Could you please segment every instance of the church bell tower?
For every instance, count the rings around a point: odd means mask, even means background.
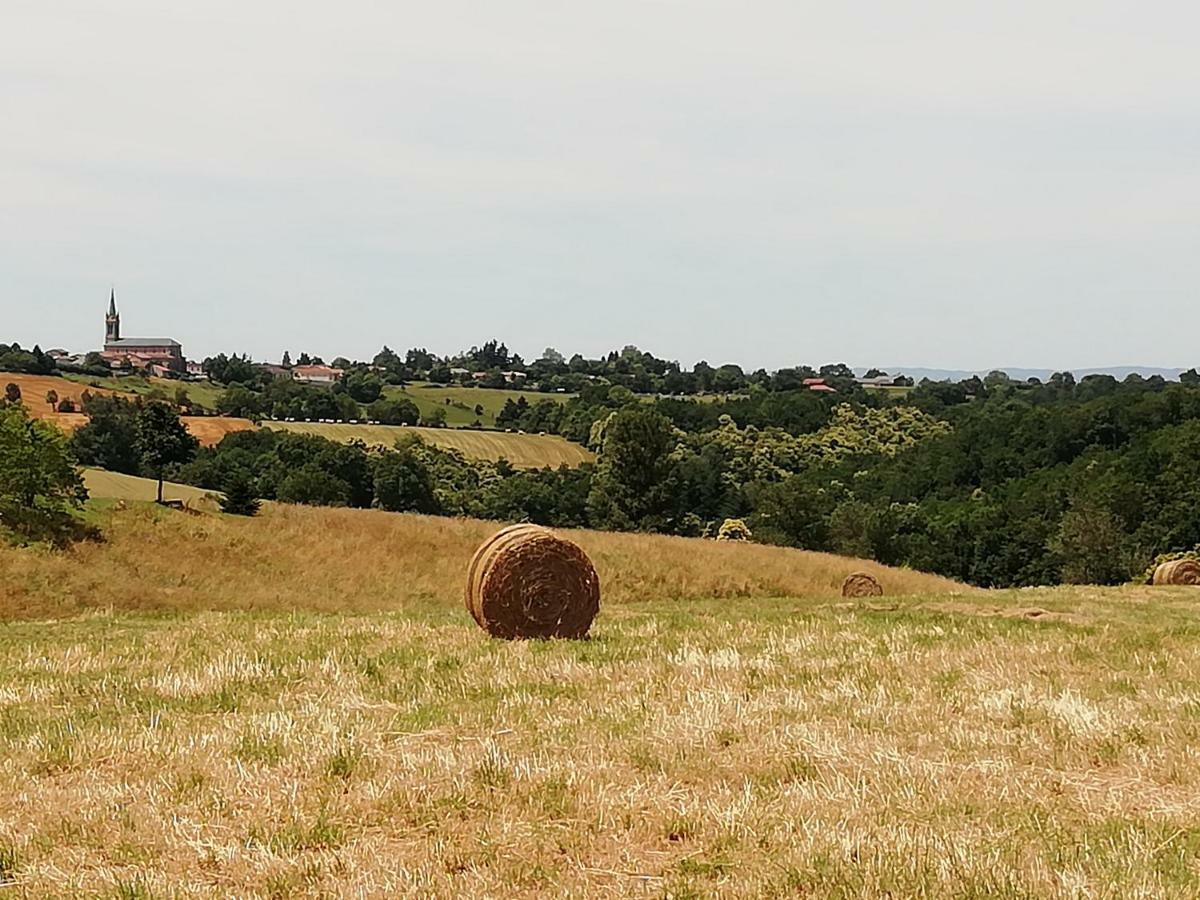
[[[115,343],[120,341],[120,318],[115,303],[115,288],[110,295],[110,303],[108,311],[105,318],[105,344]]]

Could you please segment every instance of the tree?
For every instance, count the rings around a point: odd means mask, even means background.
[[[1200,386],[1200,374],[1195,367],[1194,367],[1180,374],[1179,379],[1182,384],[1194,387]]]
[[[89,533],[75,517],[87,497],[75,460],[71,454],[65,436],[57,429],[45,423],[30,420],[22,407],[10,406],[0,409],[0,528],[27,540],[45,540],[60,546]]]
[[[1068,583],[1079,584],[1118,584],[1128,579],[1133,574],[1134,566],[1126,549],[1127,541],[1122,522],[1111,511],[1092,501],[1075,501],[1063,515],[1058,532],[1050,542],[1050,548],[1062,558],[1062,579]]]
[[[631,407],[612,414],[603,428],[600,457],[588,500],[590,518],[596,526],[622,530],[662,530],[666,528],[672,507],[672,490],[668,480],[673,468],[672,453],[675,449],[677,441],[671,421],[655,410]]]
[[[420,419],[420,410],[412,400],[405,398],[395,399],[381,398],[370,405],[366,411],[371,420],[387,425],[416,425]]]
[[[422,417],[420,424],[425,427],[438,428],[446,427],[447,421],[447,416],[445,410],[439,407],[434,409],[429,413]]]
[[[127,474],[138,475],[141,471],[141,459],[136,446],[138,406],[120,397],[85,393],[83,400],[83,411],[90,419],[87,424],[75,430],[71,438],[73,452],[81,464]]]
[[[283,354],[281,362],[281,366],[288,369],[292,368],[292,362],[289,350],[288,352],[286,349]]]
[[[277,490],[277,499],[282,502],[319,506],[346,506],[350,503],[351,487],[347,482],[314,466],[306,465],[290,473],[280,483]]]
[[[262,399],[260,395],[250,390],[241,384],[233,384],[223,392],[217,399],[216,408],[222,415],[246,418],[255,418],[262,413]]]
[[[411,442],[397,446],[396,450],[384,453],[374,463],[374,492],[377,505],[388,511],[406,511],[435,514],[441,511],[435,492],[434,479],[416,447]]]
[[[258,498],[252,481],[244,472],[237,472],[232,475],[227,482],[223,495],[219,502],[223,512],[230,514],[252,517],[256,515],[261,507],[261,502]]]
[[[58,411],[59,397],[55,390],[51,389],[47,393],[45,398],[52,411]]]
[[[163,504],[163,483],[167,466],[187,463],[194,457],[199,445],[197,439],[187,431],[178,414],[170,405],[160,402],[155,402],[146,406],[137,414],[135,445],[145,468],[153,473],[157,480],[157,503]]]
[[[20,404],[22,400],[22,393],[20,387],[16,384],[11,382],[6,385],[5,392],[5,399],[7,403],[13,405]]]

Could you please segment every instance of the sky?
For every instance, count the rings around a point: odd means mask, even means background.
[[[0,0],[0,340],[90,350],[102,342],[104,309],[115,286],[126,336],[175,336],[193,359],[224,350],[277,360],[283,350],[368,359],[384,344],[450,353],[495,336],[530,359],[547,347],[594,356],[631,343],[669,359],[773,368],[804,363],[968,368],[1200,364],[1200,6],[1190,2],[1067,0],[856,2],[653,0],[463,2],[215,0],[187,4],[145,0]]]

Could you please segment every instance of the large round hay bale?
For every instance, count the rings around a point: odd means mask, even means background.
[[[1200,585],[1200,562],[1192,559],[1179,559],[1166,562],[1157,567],[1153,575],[1152,584],[1157,585]]]
[[[539,526],[525,524],[507,527],[496,533],[478,548],[469,566],[465,598],[467,608],[480,626],[493,636],[509,639],[522,638],[582,638],[586,635],[599,607],[599,578],[589,558],[578,546]]]
[[[848,576],[842,584],[842,596],[848,598],[870,597],[883,595],[883,590],[878,580],[870,574],[865,572],[855,572]]]

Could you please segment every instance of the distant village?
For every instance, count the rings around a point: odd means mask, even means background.
[[[406,360],[386,348],[369,363],[353,363],[338,357],[332,365],[302,353],[294,364],[287,353],[279,363],[257,362],[251,365],[266,376],[314,385],[335,385],[354,372],[372,372],[395,384],[395,378],[564,393],[595,383],[624,384],[636,392],[666,395],[736,392],[756,383],[776,389],[799,388],[820,393],[836,393],[849,387],[882,388],[911,387],[913,380],[872,369],[859,377],[843,364],[824,366],[819,371],[805,367],[770,374],[762,370],[748,374],[732,364],[714,368],[699,362],[691,373],[631,346],[595,361],[575,355],[569,360],[551,349],[529,365],[502,345],[493,342],[441,362],[425,351],[411,351]],[[45,352],[56,368],[97,374],[153,376],[187,381],[209,381],[212,374],[209,361],[189,360],[180,341],[171,337],[138,337],[125,335],[113,288],[104,317],[104,341],[101,349],[74,354],[60,348]],[[414,366],[414,354],[425,361]],[[709,374],[709,383],[704,383],[703,371]]]
[[[50,349],[46,354],[61,368],[88,368],[100,363],[117,376],[138,374],[192,381],[208,381],[209,377],[200,361],[187,359],[180,341],[169,337],[128,337],[122,334],[121,316],[117,307],[114,288],[110,293],[109,305],[105,317],[105,336],[102,350],[81,354],[72,354],[62,349]],[[276,377],[288,377],[296,381],[315,384],[335,384],[345,374],[342,369],[322,364],[305,364],[286,366],[263,363],[257,367]]]

